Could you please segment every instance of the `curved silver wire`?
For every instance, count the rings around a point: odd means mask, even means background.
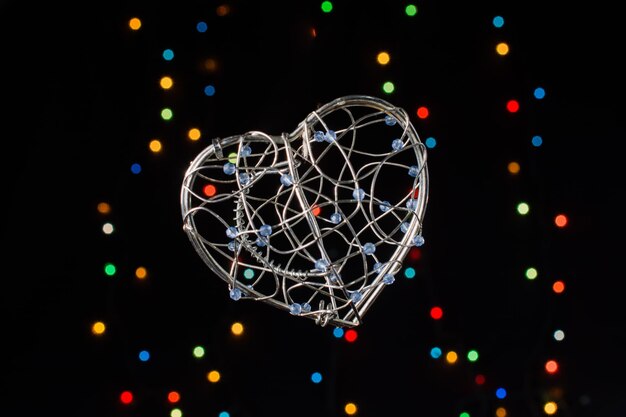
[[[312,112],[290,133],[277,136],[254,131],[221,139],[217,138],[192,161],[184,176],[180,198],[184,230],[196,251],[211,270],[228,285],[232,300],[250,299],[264,302],[295,315],[310,318],[322,326],[354,327],[362,323],[362,318],[385,287],[393,282],[410,247],[423,245],[422,228],[428,197],[428,174],[425,148],[404,110],[376,97],[354,95],[336,99]]]

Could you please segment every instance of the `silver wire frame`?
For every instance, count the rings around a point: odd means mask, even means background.
[[[184,230],[198,254],[213,272],[228,284],[231,298],[262,301],[294,315],[310,318],[322,326],[355,327],[362,323],[362,318],[383,290],[401,270],[403,260],[412,246],[421,245],[422,225],[428,197],[428,174],[425,148],[404,110],[376,97],[354,95],[339,98],[310,113],[292,133],[275,136],[256,131],[214,140],[190,164],[184,176],[180,198]],[[208,183],[218,191],[210,197],[202,191]],[[388,133],[395,147],[383,139]],[[376,131],[368,136],[368,130]]]

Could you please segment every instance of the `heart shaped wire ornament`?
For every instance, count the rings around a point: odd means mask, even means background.
[[[310,113],[291,134],[271,135],[256,130],[214,140],[191,163],[184,176],[180,197],[184,230],[196,251],[212,272],[228,284],[230,299],[249,299],[264,302],[293,315],[313,319],[320,326],[357,327],[383,289],[393,283],[411,247],[423,245],[422,228],[428,196],[428,174],[425,148],[404,110],[376,97],[354,95],[338,98]]]

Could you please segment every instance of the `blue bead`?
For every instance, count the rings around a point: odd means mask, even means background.
[[[332,131],[334,130],[329,130],[325,135],[324,139],[328,142],[332,142],[336,140],[337,137],[336,132]]]
[[[311,305],[308,303],[306,302],[302,304],[302,312],[307,313],[311,311]]]
[[[234,240],[231,241],[227,244],[229,250],[234,252],[237,248],[237,242]]]
[[[280,178],[280,181],[283,186],[288,187],[292,185],[293,183],[293,179],[291,175],[289,174],[282,174]]]
[[[265,247],[267,244],[267,239],[266,239],[263,237],[258,237],[255,242],[258,247]]]
[[[297,303],[292,303],[289,308],[292,315],[299,315],[302,311],[302,307],[301,305]]]
[[[411,166],[408,172],[409,175],[413,177],[417,177],[418,173],[419,175],[419,170],[417,166],[413,165],[414,166]]]
[[[387,201],[383,201],[380,205],[379,207],[382,212],[386,212],[391,209],[391,206],[389,202]]]
[[[251,155],[252,151],[250,146],[248,145],[246,145],[241,148],[240,154],[242,157],[246,157]]]
[[[239,180],[242,185],[245,185],[249,183],[250,181],[250,175],[244,172],[239,174]]]
[[[416,210],[418,206],[418,202],[417,199],[409,199],[406,204],[406,207],[410,210]]]
[[[359,291],[355,291],[351,293],[350,296],[351,301],[355,303],[361,300],[362,299],[362,295]]]
[[[227,237],[231,238],[235,238],[237,236],[238,232],[237,228],[235,226],[231,226],[226,229],[226,233]]]
[[[337,224],[341,222],[342,218],[341,214],[337,212],[334,212],[330,217],[331,222],[335,224]]]
[[[230,298],[236,301],[240,299],[242,297],[242,293],[240,289],[238,288],[234,288],[230,290]]]
[[[329,265],[329,262],[325,259],[321,258],[321,259],[316,260],[314,265],[316,270],[323,272],[326,271]]]
[[[321,131],[317,131],[314,133],[314,137],[317,142],[323,142],[325,139],[325,133]]]
[[[410,225],[411,224],[407,222],[403,222],[401,225],[400,230],[404,233],[406,233],[408,230]]]
[[[339,281],[340,277],[341,276],[335,273],[336,272],[331,272],[329,276],[331,281],[331,282],[335,283]]]
[[[388,285],[392,284],[395,280],[395,277],[391,274],[387,273],[389,274],[385,274],[385,275],[383,278],[383,282]]]
[[[272,232],[272,228],[271,225],[265,224],[264,225],[260,227],[259,232],[260,235],[264,237],[270,236]]]
[[[353,191],[353,198],[358,201],[362,201],[364,199],[365,193],[363,189],[359,188]]]
[[[420,235],[416,235],[413,239],[412,241],[415,246],[422,246],[425,242],[424,238]]]
[[[223,170],[225,174],[230,175],[234,174],[236,170],[236,166],[232,163],[231,162],[227,162],[223,167]]]
[[[392,142],[392,149],[395,151],[399,151],[403,146],[403,141],[400,139],[394,139]]]
[[[374,243],[368,242],[363,245],[363,252],[365,255],[369,255],[373,254],[376,250],[376,245],[375,247]]]
[[[397,121],[396,120],[393,116],[387,115],[385,117],[385,124],[389,126],[391,126],[395,125]]]
[[[384,264],[380,262],[376,262],[373,266],[374,271],[378,273],[380,272],[384,265]]]

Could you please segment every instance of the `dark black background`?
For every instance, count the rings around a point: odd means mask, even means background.
[[[180,406],[185,416],[217,416],[222,409],[234,416],[342,415],[345,402],[355,401],[362,416],[403,414],[492,416],[500,405],[512,415],[541,415],[544,401],[558,400],[559,414],[571,416],[614,416],[621,413],[625,348],[622,306],[622,166],[624,67],[621,57],[624,36],[617,9],[601,5],[547,7],[541,2],[418,2],[418,16],[405,17],[402,2],[337,1],[331,14],[322,14],[318,2],[232,2],[229,16],[216,16],[216,2],[158,3],[124,2],[37,5],[7,0],[0,2],[2,179],[2,371],[2,408],[7,415],[128,416],[167,415],[166,392],[177,389],[183,397]],[[184,169],[211,139],[258,129],[273,134],[290,131],[316,106],[349,93],[378,96],[408,110],[421,137],[436,136],[438,145],[429,151],[430,194],[425,223],[426,244],[413,281],[403,280],[384,294],[368,314],[353,345],[334,338],[331,331],[260,304],[231,302],[224,284],[213,277],[197,257],[182,230],[178,197]],[[427,356],[432,345],[462,353],[474,347],[481,355],[478,363],[448,366]],[[237,319],[246,325],[245,337],[234,340],[227,329]],[[200,62],[209,55],[221,63],[215,74],[203,72]],[[109,325],[105,337],[94,338],[89,327],[98,319]],[[165,152],[155,157],[146,146],[154,136],[164,141]],[[137,264],[149,267],[149,281],[140,283],[131,276]],[[166,73],[175,79],[175,91],[163,93],[157,83]],[[546,375],[542,364],[554,357],[562,365],[558,375]],[[175,121],[163,124],[158,115],[164,105],[175,108]],[[106,277],[101,269],[108,260],[120,265],[119,277]],[[213,387],[203,376],[214,367],[222,372],[223,380]],[[190,126],[203,129],[201,143],[190,143],[185,136]],[[374,62],[377,52],[388,49],[393,61],[384,68]],[[532,283],[522,278],[525,267],[537,265],[541,276]],[[136,402],[129,407],[119,404],[119,392],[132,389]],[[427,316],[431,305],[444,306],[444,318],[436,323]],[[531,215],[522,218],[514,213],[520,199],[531,203]],[[189,354],[195,344],[205,344],[208,355],[200,362]],[[511,116],[503,107],[510,97],[520,100],[520,112]],[[551,222],[558,212],[568,214],[570,224],[559,230]],[[521,175],[512,178],[505,169],[511,159],[521,162]],[[549,288],[556,278],[566,281],[566,293],[556,296]],[[100,200],[110,202],[114,211],[106,218],[95,211]],[[502,58],[493,51],[499,41],[509,42],[511,53]],[[127,21],[137,15],[145,24],[139,32],[129,31]],[[154,359],[144,365],[136,359],[140,349],[150,349]],[[432,115],[424,121],[414,115],[417,106],[428,105]],[[100,232],[104,221],[111,221],[118,231],[109,238]],[[316,386],[307,379],[314,369],[323,372],[324,382]],[[384,98],[380,87],[389,78],[397,90]],[[546,88],[547,98],[538,101],[531,96],[536,85]],[[558,344],[550,337],[555,328],[565,329],[566,339]],[[203,97],[202,88],[209,82],[217,86],[215,97]],[[161,51],[171,47],[177,54],[172,62],[162,61]],[[497,30],[490,22],[496,14],[505,17],[505,26]],[[541,133],[545,145],[533,149],[529,139]],[[209,23],[207,34],[194,30],[198,19]],[[132,176],[129,166],[139,161],[143,174]],[[495,388],[503,386],[510,396],[497,400]],[[478,372],[487,378],[484,387],[472,382]]]

